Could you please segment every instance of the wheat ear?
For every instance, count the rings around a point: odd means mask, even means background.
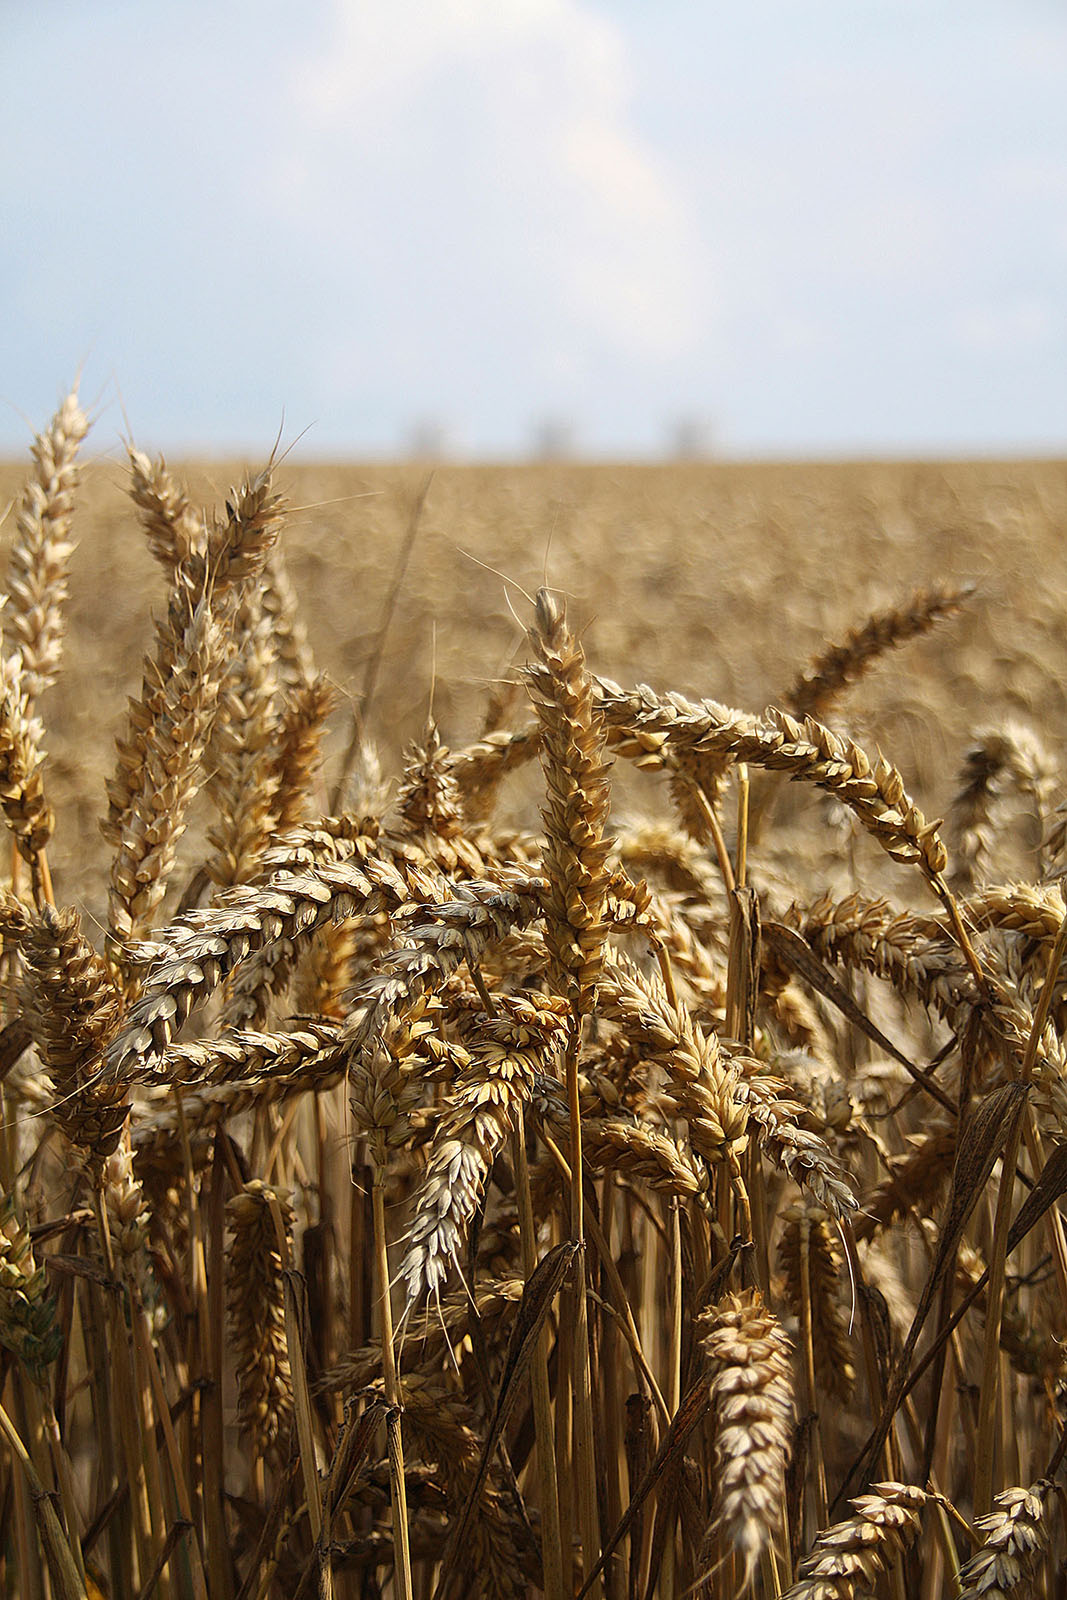
[[[363,1048],[379,1033],[386,1020],[428,989],[438,988],[464,962],[476,966],[486,953],[517,929],[523,929],[543,916],[544,879],[518,872],[501,874],[502,882],[472,880],[456,885],[453,899],[420,907],[405,934],[405,942],[387,956],[381,971],[368,977],[353,997],[344,1029],[354,1053]]]
[[[746,1108],[751,1122],[759,1128],[767,1151],[797,1184],[807,1188],[817,1202],[839,1220],[849,1217],[857,1208],[857,1201],[846,1170],[822,1137],[802,1125],[806,1109],[783,1092],[785,1086],[755,1073],[742,1077],[737,1087],[738,1098]]]
[[[755,1288],[730,1297],[697,1320],[697,1330],[708,1366],[716,1437],[716,1501],[706,1543],[736,1552],[742,1564],[742,1588],[749,1587],[762,1554],[773,1546],[782,1529],[785,1506],[785,1470],[789,1452],[793,1413],[791,1346],[777,1320]]]
[[[20,655],[15,653],[0,662],[0,804],[20,855],[28,862],[37,874],[43,853],[54,831],[55,816],[45,794],[40,770],[45,758],[39,744],[43,731],[39,718],[33,715]],[[35,894],[39,900],[48,897],[35,875]]]
[[[259,593],[262,610],[270,620],[280,685],[289,694],[312,688],[318,676],[306,628],[300,618],[297,598],[291,583],[283,550],[277,544],[267,554]]]
[[[957,790],[948,814],[956,842],[953,886],[966,891],[985,875],[1000,828],[1005,792],[1010,787],[1032,801],[1040,836],[1043,832],[1062,782],[1059,765],[1031,729],[1009,722],[1004,726],[982,732],[965,755],[960,772]],[[1062,851],[1064,833],[1061,826],[1054,824],[1043,847],[1050,860],[1056,860]]]
[[[793,1203],[783,1213],[784,1226],[779,1245],[779,1263],[785,1276],[785,1297],[803,1327],[810,1317],[810,1339],[815,1378],[825,1392],[846,1405],[856,1382],[852,1348],[840,1295],[842,1257],[829,1212],[812,1203]]]
[[[456,753],[453,770],[464,815],[472,823],[487,819],[491,814],[504,778],[537,756],[541,735],[539,726],[513,732],[501,730],[488,733],[471,745]]]
[[[170,621],[161,630],[156,659],[145,658],[142,700],[130,709],[141,736],[120,744],[120,772],[110,786],[112,813],[104,831],[116,848],[112,864],[109,893],[109,936],[116,949],[149,929],[154,914],[165,896],[189,807],[200,785],[202,761],[217,705],[228,634],[203,600],[197,607],[179,639],[170,632]],[[165,677],[159,663],[168,660]]]
[[[245,597],[234,624],[237,649],[222,684],[211,736],[208,791],[219,816],[207,835],[216,852],[205,865],[210,878],[220,889],[250,881],[278,823],[277,794],[280,778],[277,756],[279,745],[278,682],[271,623],[257,595]]]
[[[405,1281],[407,1307],[414,1305],[425,1291],[436,1298],[452,1264],[458,1260],[463,1236],[474,1214],[496,1157],[508,1142],[535,1080],[564,1041],[564,1022],[559,1013],[516,996],[497,996],[495,1016],[476,1018],[468,1044],[472,1060],[454,1084],[448,1109],[431,1145],[427,1170],[416,1199],[400,1276]]]
[[[1029,1583],[1033,1576],[1037,1557],[1048,1545],[1047,1504],[1052,1486],[1046,1479],[1026,1488],[1009,1488],[996,1495],[991,1513],[976,1519],[975,1528],[983,1537],[982,1545],[959,1572],[960,1600],[1006,1600],[1013,1595],[1030,1592]]]
[[[285,1324],[283,1262],[272,1207],[278,1210],[287,1236],[292,1227],[293,1211],[286,1197],[258,1179],[248,1183],[226,1205],[232,1240],[227,1261],[227,1293],[231,1338],[235,1354],[238,1388],[238,1425],[253,1459],[277,1459],[285,1444],[292,1416],[293,1398]]]
[[[65,626],[63,607],[66,598],[70,559],[75,547],[69,540],[75,488],[78,482],[77,454],[90,426],[74,391],[66,397],[45,432],[37,436],[31,450],[35,469],[17,504],[15,538],[8,558],[7,585],[12,605],[9,613],[14,642],[22,660],[25,692],[31,706],[57,676]]]
[[[56,1320],[56,1304],[47,1284],[45,1268],[37,1263],[28,1231],[18,1217],[13,1196],[8,1194],[0,1197],[0,1343],[23,1363],[34,1382],[42,1386],[47,1380],[48,1370],[62,1349],[63,1337]]]
[[[880,1230],[903,1218],[920,1205],[925,1205],[927,1215],[932,1215],[941,1190],[950,1174],[958,1143],[958,1132],[954,1124],[937,1124],[926,1134],[911,1137],[911,1152],[894,1160],[888,1177],[871,1193],[865,1197],[861,1213],[854,1221],[855,1236],[858,1240],[872,1237]]]
[[[871,615],[863,625],[848,632],[840,645],[833,645],[820,652],[804,671],[800,673],[784,696],[784,703],[795,715],[822,717],[842,692],[861,678],[881,656],[929,630],[940,620],[956,615],[973,594],[973,586],[966,585],[959,589],[942,586],[916,591],[907,602]]]
[[[146,776],[150,737],[168,747],[167,729],[158,726],[166,714],[168,686],[198,612],[213,616],[222,626],[231,626],[248,585],[258,576],[277,537],[281,502],[272,492],[269,470],[232,493],[225,519],[203,530],[203,538],[188,529],[188,536],[160,531],[170,511],[179,516],[170,500],[164,510],[162,491],[145,494],[141,458],[134,453],[131,489],[152,545],[172,574],[167,617],[158,624],[154,657],[146,661],[142,700],[131,702],[127,731],[118,741],[118,765],[108,785],[108,815],[101,828],[109,842],[121,851],[127,822],[150,807],[151,778]],[[193,684],[189,692],[202,701],[210,693],[212,716],[219,688],[219,664],[211,663],[210,684]],[[181,547],[185,554],[172,564]]]
[[[782,1600],[851,1600],[859,1592],[868,1592],[894,1555],[907,1547],[919,1532],[921,1514],[930,1497],[923,1489],[891,1482],[876,1483],[871,1493],[852,1501],[855,1515],[819,1533],[810,1553],[798,1566],[799,1580],[783,1594]]]
[[[873,763],[857,744],[808,717],[802,722],[781,711],[769,710],[762,722],[709,701],[694,704],[677,695],[658,696],[645,685],[628,693],[606,680],[598,680],[600,705],[608,725],[621,738],[655,750],[729,755],[754,766],[787,773],[793,778],[815,784],[846,805],[893,859],[917,865],[935,886],[940,883],[948,860],[937,822],[929,822],[907,794],[900,772],[882,757]]]
[[[96,1173],[117,1146],[128,1114],[129,1084],[105,1080],[101,1071],[104,1053],[119,1024],[119,998],[106,965],[82,934],[79,913],[71,907],[59,911],[46,904],[36,916],[24,916],[18,935],[24,962],[22,986],[25,1015],[41,1058],[52,1079],[56,1094],[52,1113],[70,1141],[85,1154]]]
[[[131,444],[127,447],[130,470],[129,494],[138,509],[151,552],[169,577],[193,556],[203,556],[206,546],[206,532],[203,519],[192,507],[183,488],[173,477],[161,455],[154,461]]]
[[[694,1149],[708,1161],[719,1162],[743,1148],[750,1114],[736,1093],[740,1075],[725,1055],[714,1032],[697,1025],[682,1002],[671,1000],[657,976],[642,976],[622,961],[611,964],[604,975],[602,1012],[621,1021],[629,1038],[642,1045],[650,1064],[659,1066],[661,1079],[648,1101],[668,1119],[680,1116],[686,1120]]]
[[[275,826],[277,831],[284,832],[304,823],[309,799],[314,796],[323,758],[322,746],[328,717],[336,701],[335,692],[325,676],[313,676],[309,682],[298,684],[286,689],[286,696],[280,708],[275,763],[277,778],[275,789]]]
[[[108,1071],[120,1078],[146,1064],[153,1068],[196,1004],[208,998],[241,962],[270,946],[284,945],[290,955],[292,946],[309,938],[326,921],[388,904],[391,896],[404,892],[404,881],[392,872],[389,892],[376,901],[378,886],[356,860],[325,863],[318,869],[273,873],[261,887],[238,886],[225,894],[215,908],[187,914],[160,931],[157,940],[126,951],[127,960],[136,954],[147,969],[143,990],[127,1014],[124,1025],[108,1052]]]

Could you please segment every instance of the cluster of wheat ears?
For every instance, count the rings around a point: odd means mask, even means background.
[[[11,834],[10,885],[3,891],[0,1188],[0,1588],[25,1600],[310,1600],[314,1597],[782,1597],[1063,1595],[1060,1468],[1067,1448],[1067,1248],[1059,1202],[1067,1186],[1067,1009],[1060,775],[1035,735],[1007,727],[974,744],[946,825],[925,818],[895,767],[824,722],[873,659],[960,608],[964,593],[918,594],[832,646],[761,716],[594,676],[557,596],[538,593],[513,694],[495,693],[478,742],[450,751],[431,725],[389,795],[358,738],[331,781],[323,745],[333,703],[284,570],[284,506],[268,470],[242,484],[217,515],[197,512],[163,462],[129,450],[130,494],[165,583],[139,694],[130,700],[101,824],[112,851],[103,934],[63,898],[39,706],[59,672],[83,412],[72,394],[36,442],[26,488],[12,511],[0,671],[0,802]],[[787,854],[802,880],[804,827],[854,846],[855,889],[787,895],[772,859],[783,779],[810,791]],[[507,774],[539,761],[540,816],[528,832],[495,821]],[[652,820],[622,825],[612,814],[611,765],[644,768]],[[1033,882],[999,882],[997,851],[1021,811],[1029,822]]]

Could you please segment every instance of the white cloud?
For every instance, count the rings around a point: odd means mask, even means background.
[[[406,230],[410,249],[397,267],[416,293],[442,295],[446,306],[490,276],[498,316],[528,325],[531,318],[553,328],[556,342],[606,346],[619,356],[670,358],[694,337],[703,314],[707,286],[687,204],[674,175],[631,125],[629,72],[624,37],[616,24],[573,0],[336,0],[328,34],[296,74],[294,98],[300,120],[298,154],[287,157],[281,179],[285,201],[308,225],[326,228],[336,248],[374,249],[367,225],[392,231],[412,189],[432,196],[424,215],[431,251],[413,263],[416,228],[399,228],[401,254]],[[560,349],[540,352],[546,368],[559,366]]]

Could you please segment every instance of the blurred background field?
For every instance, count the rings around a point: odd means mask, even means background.
[[[544,578],[567,593],[594,669],[627,684],[639,681],[756,710],[775,701],[813,651],[921,586],[974,582],[977,591],[962,614],[886,657],[844,698],[832,722],[895,759],[928,815],[944,814],[968,740],[979,729],[1013,719],[1033,724],[1056,750],[1067,731],[1067,467],[1056,460],[963,463],[737,464],[443,466],[282,464],[277,479],[294,508],[283,533],[291,572],[322,665],[337,685],[334,746],[345,743],[417,505],[426,492],[384,649],[368,726],[386,773],[395,772],[401,747],[423,730],[430,704],[445,740],[457,746],[478,736],[490,687],[506,678],[525,648],[507,596],[527,615],[518,584],[532,593]],[[117,456],[88,466],[76,503],[69,639],[60,682],[44,701],[52,796],[63,838],[78,839],[79,880],[60,890],[100,914],[105,850],[97,829],[126,695],[138,690],[150,608],[162,605],[163,588],[125,492],[126,466]],[[175,464],[194,501],[221,507],[241,462]],[[0,507],[17,495],[27,467],[15,461],[0,467]],[[627,774],[616,803],[625,808],[630,784],[653,782]]]

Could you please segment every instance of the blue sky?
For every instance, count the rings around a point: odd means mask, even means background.
[[[1052,0],[747,0],[329,0],[0,5],[0,451],[17,453],[79,367],[104,448],[125,429],[153,448],[264,451],[282,423],[304,456],[401,454],[419,428],[440,429],[457,453],[520,456],[545,422],[571,430],[576,450],[619,457],[661,453],[680,419],[704,430],[723,455],[1066,452],[1067,448],[1067,11]]]

